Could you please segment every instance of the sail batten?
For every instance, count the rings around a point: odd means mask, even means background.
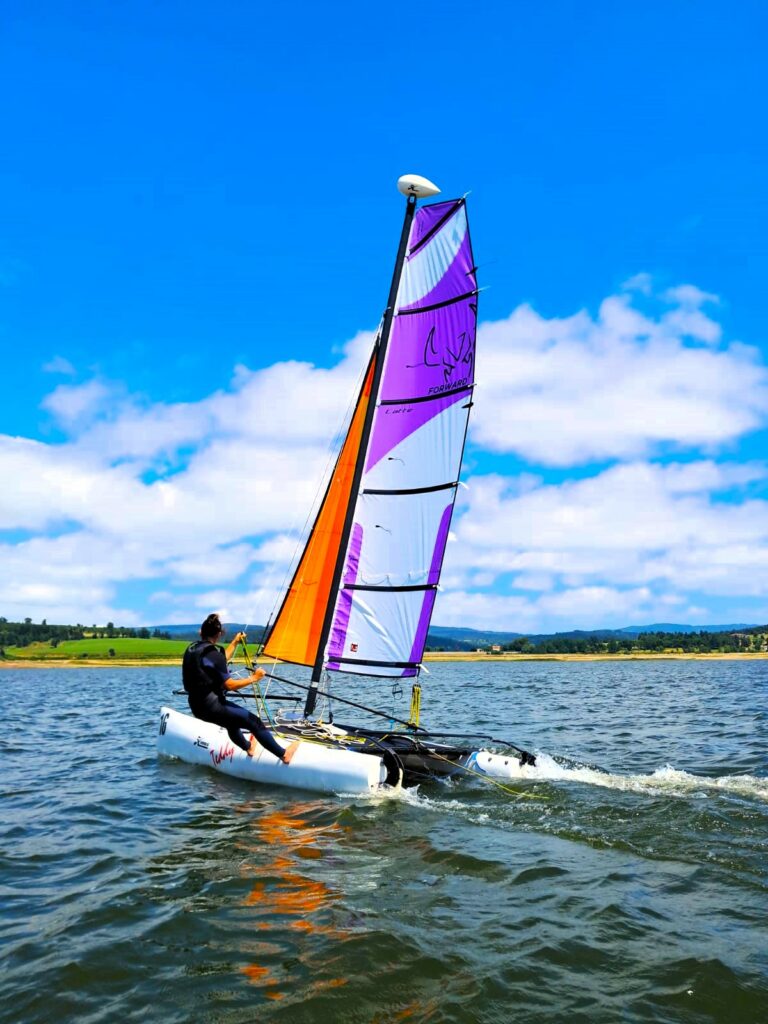
[[[409,405],[418,403],[435,401],[444,398],[461,393],[468,394],[472,392],[474,384],[462,385],[454,389],[448,390],[433,394],[407,398],[383,399],[378,402],[376,406],[399,405]]]
[[[402,489],[366,489],[361,492],[362,494],[379,495],[417,495],[458,487],[458,480],[426,487]]]
[[[407,316],[422,313],[431,312],[457,302],[470,299],[479,294],[479,289],[475,289],[465,293],[447,298],[429,305],[419,306],[398,310],[397,316]]]

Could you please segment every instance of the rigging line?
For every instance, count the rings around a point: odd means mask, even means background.
[[[362,378],[358,379],[357,395],[352,399],[351,410],[345,418],[347,422],[344,437],[337,446],[334,463],[323,484],[323,495],[312,514],[313,522],[308,532],[303,548],[292,570],[290,581],[283,589],[282,600],[276,615],[274,629],[280,622],[289,635],[293,628],[294,616],[299,615],[299,606],[300,588],[304,586],[305,577],[301,573],[304,565],[304,573],[314,557],[314,545],[320,542],[326,503],[332,500],[334,480],[344,480],[346,466],[342,460],[352,427],[365,402],[366,406],[370,396],[366,386],[375,365],[378,341],[377,334],[377,342],[370,356]],[[280,649],[278,645],[272,656],[272,668],[285,659],[280,657]],[[294,599],[289,599],[296,584]],[[285,616],[286,604],[289,610]],[[310,581],[310,585],[316,581]]]
[[[259,701],[268,721],[270,725],[273,725],[268,706],[259,686],[258,682],[254,680],[252,686],[257,702],[257,706]],[[246,667],[252,675],[255,671],[255,667],[247,648],[245,640],[241,639],[240,644],[242,648]]]
[[[371,364],[373,356],[369,355],[368,359],[363,365],[352,390],[344,416],[329,448],[325,469],[319,481],[311,507],[308,512],[292,557],[286,569],[283,580],[272,610],[273,615],[280,599],[283,599],[277,614],[279,618],[288,595],[289,581],[293,579],[305,554],[309,557],[317,539],[314,535],[314,526],[322,510],[324,500],[329,491],[337,462],[340,457],[343,445],[353,420]],[[294,618],[298,612],[298,606],[295,601],[290,607],[285,625],[289,631]],[[382,329],[383,319],[379,323],[375,337],[374,352]],[[278,656],[274,655],[271,660],[273,669],[280,662]]]
[[[531,754],[523,748],[509,740],[493,737],[487,734],[481,734],[477,732],[452,732],[430,729],[429,730],[419,727],[418,731],[424,735],[432,737],[446,737],[454,739],[458,738],[462,739],[485,740],[489,742],[498,744],[511,750],[522,757],[529,759],[522,762],[524,764],[529,764],[535,767],[535,756]],[[367,730],[361,730],[362,733]]]
[[[389,714],[356,702],[334,695],[332,700],[371,713],[388,721],[393,721],[410,729],[424,733],[428,732],[420,727],[416,727],[404,720],[394,718]],[[301,689],[307,692],[314,688],[272,673],[266,678],[275,680]]]
[[[287,701],[295,703],[300,703],[303,698],[285,694],[273,694],[269,696],[269,700],[283,701]],[[245,700],[254,700],[257,698],[252,694],[241,691],[238,691],[237,698]],[[172,691],[173,695],[184,696],[188,696],[186,692],[182,689],[177,689]]]

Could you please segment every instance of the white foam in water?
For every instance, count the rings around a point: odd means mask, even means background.
[[[721,792],[768,801],[768,779],[747,775],[729,775],[717,777],[705,777],[678,770],[669,765],[657,769],[651,774],[624,775],[611,773],[585,766],[565,767],[546,754],[536,753],[536,768],[526,767],[525,779],[548,781],[572,781],[625,791],[653,793],[684,797],[699,794],[703,796]]]
[[[725,793],[768,802],[768,779],[747,775],[729,775],[717,777],[705,777],[678,770],[669,765],[657,769],[650,774],[625,774],[612,773],[582,765],[565,766],[546,753],[536,752],[536,767],[525,766],[517,778],[505,781],[506,786],[514,785],[524,795],[526,781],[574,782],[622,791],[676,797],[707,796]],[[466,804],[460,800],[433,798],[420,792],[420,787],[405,789],[384,788],[365,795],[365,799],[374,802],[397,800],[416,806],[445,810],[453,804],[458,808],[466,809]],[[451,789],[462,778],[458,776],[449,784]],[[361,794],[355,794],[353,799],[360,799]]]

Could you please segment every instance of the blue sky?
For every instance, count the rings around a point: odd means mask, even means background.
[[[0,614],[64,621],[195,621],[209,606],[253,622],[269,610],[294,544],[286,534],[302,524],[385,299],[401,214],[395,179],[407,170],[428,175],[450,196],[471,190],[470,217],[482,284],[477,406],[464,475],[468,481],[434,621],[529,631],[653,621],[768,621],[768,339],[763,294],[768,269],[764,49],[768,14],[758,3],[481,5],[422,4],[411,22],[393,8],[329,4],[262,10],[250,3],[188,4],[44,4],[7,6],[0,67],[4,94],[0,274],[0,336],[7,376],[0,412],[0,466],[8,483],[0,503]]]

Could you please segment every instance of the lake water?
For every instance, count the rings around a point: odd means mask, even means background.
[[[5,1022],[301,1022],[480,1022],[534,1024],[644,1022],[763,1024],[768,1020],[768,662],[436,663],[424,679],[423,720],[433,727],[476,730],[509,738],[539,752],[538,778],[502,789],[476,780],[427,786],[392,798],[344,798],[271,790],[155,756],[159,704],[183,705],[170,695],[179,673],[169,668],[0,671],[7,713],[2,735],[0,846],[0,1021]],[[389,710],[393,701],[388,684],[372,680],[345,692]]]

